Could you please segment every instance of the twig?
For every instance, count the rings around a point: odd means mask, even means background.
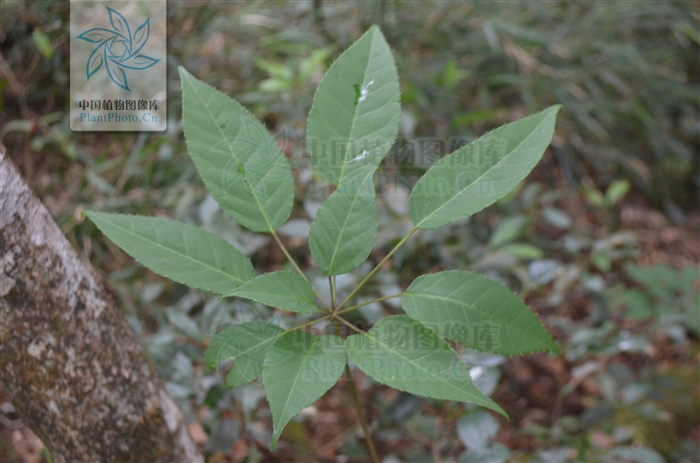
[[[336,301],[335,286],[333,278],[331,275],[328,275],[329,288],[330,292],[331,306],[331,313],[335,313],[335,303]]]
[[[304,324],[295,327],[290,329],[289,331],[300,329],[313,325],[319,322],[330,318],[330,315],[326,315],[326,316],[316,319]]]
[[[369,429],[365,416],[360,404],[359,399],[353,378],[348,365],[345,366],[345,371],[348,381],[352,397],[365,438],[366,443],[370,453],[373,463],[380,463],[380,460],[377,454]]]
[[[365,334],[365,332],[359,329],[352,324],[347,321],[341,317],[336,316],[334,319],[339,321],[349,327],[355,331],[359,334]]]

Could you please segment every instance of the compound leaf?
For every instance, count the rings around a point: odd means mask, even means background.
[[[322,79],[315,94],[307,125],[307,144],[315,167],[324,178],[334,184],[340,184],[345,176],[364,166],[378,166],[395,140],[398,130],[400,114],[398,75],[391,51],[378,27],[373,26],[336,60]]]
[[[291,418],[305,408],[311,405],[336,383],[343,371],[347,361],[342,339],[335,335],[319,336],[300,330],[295,330],[286,333],[277,340],[266,356],[263,368],[263,380],[268,402],[272,411],[274,427],[271,448],[274,448],[284,427]]]
[[[179,68],[183,91],[183,114],[184,130],[189,152],[206,186],[223,209],[246,227],[257,232],[272,232],[288,219],[291,213],[294,194],[293,179],[289,163],[277,144],[261,123],[244,108],[226,95],[193,77],[183,67]]]
[[[407,315],[398,315],[384,318],[366,333],[349,336],[344,342],[348,356],[362,371],[376,380],[393,388],[410,393],[439,399],[469,402],[484,406],[507,416],[503,410],[476,387],[471,378],[469,369],[443,339],[433,331]]]
[[[161,275],[189,286],[219,294],[224,294],[254,278],[254,270],[249,259],[224,240],[196,227],[161,218],[92,212],[85,213],[96,224],[101,231],[117,245],[148,268]]]
[[[292,271],[279,271],[281,272],[268,273],[258,276],[241,286],[226,294],[225,296],[236,296],[256,301],[269,306],[298,313],[306,313],[310,314],[318,312],[318,308],[315,304],[313,290],[308,281]]]
[[[415,225],[421,229],[434,229],[467,217],[489,206],[512,190],[532,169],[540,159],[553,137],[556,115],[561,106],[555,105],[541,112],[501,127],[457,150],[436,162],[416,184],[409,198],[410,215]]]
[[[232,368],[228,375],[227,382],[227,387],[236,387],[254,380],[262,370],[265,357],[269,349],[278,338],[283,334],[284,330],[278,326],[267,322],[255,321],[232,325],[217,333],[212,340],[205,354],[205,363],[209,368],[214,369],[221,363],[228,360],[233,360]]]
[[[375,191],[372,179],[374,166],[369,166],[345,176],[339,188],[329,197],[318,211],[311,225],[309,240],[309,244],[312,255],[319,266],[329,275],[336,275],[348,272],[366,260],[375,243],[378,230],[378,216]]]
[[[505,355],[518,355],[541,351],[558,352],[558,347],[542,324],[539,318],[526,306],[522,300],[501,284],[484,276],[460,270],[452,270],[418,277],[405,292],[402,299],[402,306],[406,313],[443,336],[458,343],[482,351]]]

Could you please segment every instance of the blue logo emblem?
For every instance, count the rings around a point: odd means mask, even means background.
[[[86,69],[87,81],[104,66],[112,82],[125,90],[130,91],[125,69],[136,70],[145,70],[155,65],[161,60],[139,53],[147,43],[150,35],[150,18],[140,25],[132,35],[130,26],[124,16],[112,8],[107,8],[112,29],[102,28],[92,28],[80,34],[77,38],[84,41],[97,44],[87,60]]]

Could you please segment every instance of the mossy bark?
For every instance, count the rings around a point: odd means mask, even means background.
[[[94,272],[83,264],[46,209],[22,180],[0,146],[0,340],[1,386],[25,422],[39,436],[50,451],[55,462],[203,462],[188,433],[180,411],[165,391],[157,375],[125,321],[113,295]]]

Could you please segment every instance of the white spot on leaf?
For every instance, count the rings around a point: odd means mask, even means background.
[[[375,80],[372,80],[360,89],[360,98],[359,96],[358,103],[359,103],[363,102],[366,98],[368,94],[368,90],[369,86],[373,84]]]

